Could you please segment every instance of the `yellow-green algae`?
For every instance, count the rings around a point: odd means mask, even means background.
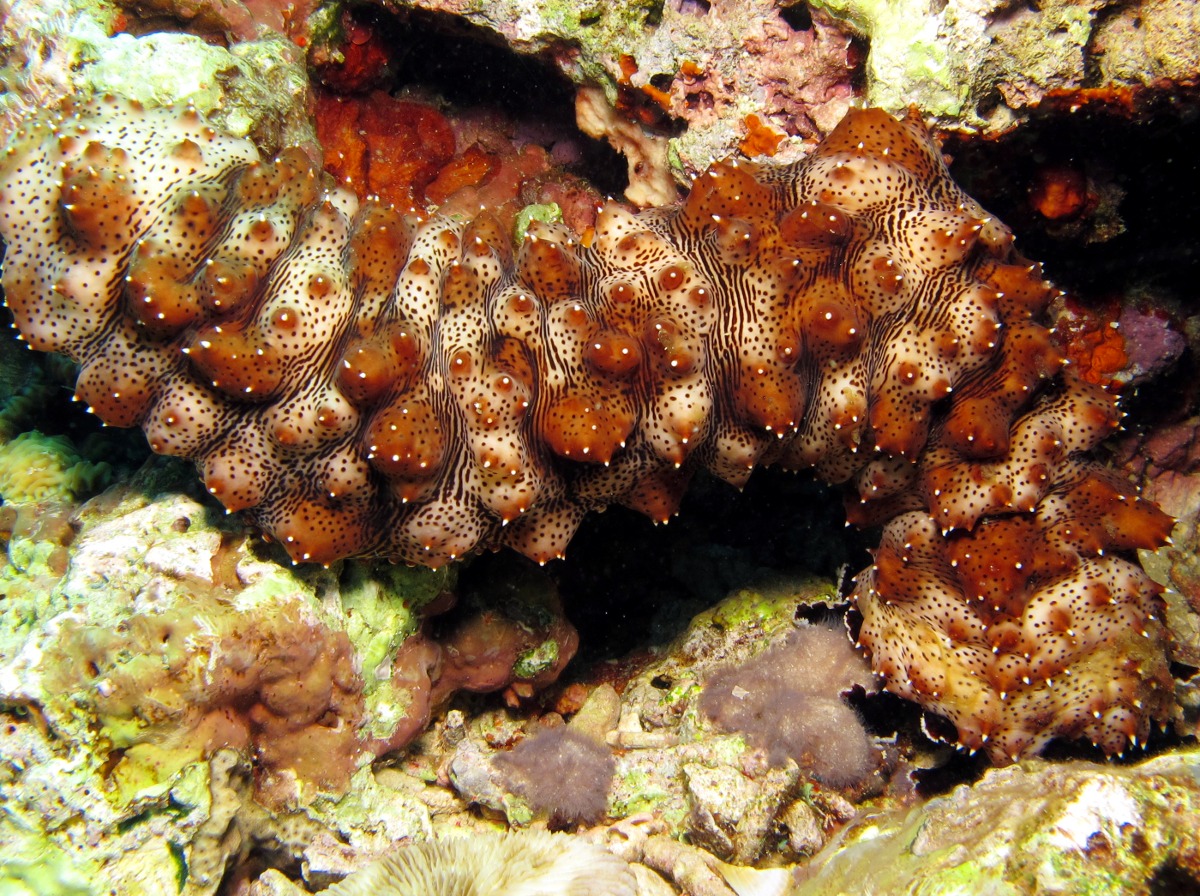
[[[0,828],[0,839],[4,844],[4,854],[0,858],[0,896],[90,896],[94,892],[89,880],[96,870],[94,863],[82,863],[52,842],[29,831],[5,832]]]
[[[456,6],[456,14],[487,27],[491,22],[504,21],[513,23],[517,41],[535,41],[552,36],[558,41],[577,45],[581,51],[572,54],[572,62],[579,70],[573,74],[577,80],[602,85],[611,103],[616,101],[616,85],[603,61],[624,53],[633,54],[663,15],[664,0],[617,0],[610,2],[591,0],[581,3],[570,0],[549,0],[535,5],[513,0],[497,3],[486,0],[469,0]]]
[[[436,570],[387,564],[347,563],[340,580],[341,621],[355,648],[362,675],[366,714],[364,736],[387,738],[414,709],[412,691],[397,682],[388,672],[403,642],[418,632],[420,621],[418,611],[444,591],[453,589],[458,567],[448,566]]]
[[[0,50],[11,62],[0,74],[0,80],[10,91],[0,97],[0,118],[24,95],[38,95],[49,99],[111,93],[154,106],[194,106],[200,113],[214,117],[225,131],[240,136],[252,134],[276,146],[313,143],[315,134],[303,106],[308,87],[302,52],[282,35],[269,35],[226,48],[189,34],[162,32],[136,36],[121,32],[116,25],[126,14],[119,4],[106,0],[61,0],[48,4],[18,4],[20,16],[7,15],[16,25],[0,33]],[[68,82],[72,92],[61,93]]]
[[[751,628],[766,640],[782,631],[790,630],[794,625],[797,606],[820,604],[832,605],[841,602],[834,583],[819,579],[808,579],[797,582],[788,582],[773,588],[741,589],[725,599],[710,610],[697,616],[693,621],[693,627],[710,623],[726,631]]]
[[[387,564],[347,563],[340,579],[339,594],[345,629],[357,648],[367,694],[377,687],[380,677],[377,673],[381,664],[390,662],[401,644],[418,630],[420,619],[417,612],[444,591],[453,589],[456,577],[456,567],[448,566],[436,570]]]
[[[549,224],[557,224],[562,222],[562,211],[560,206],[552,201],[547,203],[535,203],[524,206],[518,213],[514,221],[513,232],[514,244],[520,244],[534,221]]]
[[[513,667],[513,673],[518,679],[527,680],[532,679],[553,666],[559,659],[559,644],[554,638],[544,640],[540,645],[519,655]]]
[[[810,5],[828,12],[870,42],[863,102],[901,115],[911,106],[952,126],[1003,127],[1012,122],[1014,109],[1036,104],[1047,89],[1084,87],[1085,57],[1105,3],[1056,0],[1018,6],[1004,14],[1001,5],[958,1],[936,4],[923,0],[812,0]]]

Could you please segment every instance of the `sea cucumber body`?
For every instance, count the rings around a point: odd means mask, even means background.
[[[368,555],[435,566],[478,549],[508,545],[541,562],[561,555],[584,513],[617,502],[666,521],[695,469],[706,468],[737,485],[762,463],[814,469],[825,481],[852,483],[851,520],[886,527],[875,565],[861,576],[854,596],[864,620],[860,638],[890,688],[955,721],[961,742],[1005,761],[1060,735],[1089,737],[1111,753],[1142,737],[1171,701],[1156,588],[1122,553],[1162,543],[1170,521],[1085,455],[1117,425],[1111,397],[1071,376],[1041,319],[1051,288],[1012,248],[1012,234],[954,185],[921,123],[856,110],[802,163],[786,167],[720,162],[698,179],[682,205],[635,214],[609,203],[588,234],[536,225],[516,251],[493,217],[421,220],[327,188],[297,150],[265,162],[249,142],[221,135],[194,115],[106,100],[32,122],[11,142],[0,177],[0,230],[8,244],[3,284],[18,327],[34,348],[65,352],[81,364],[76,394],[108,424],[143,427],[155,451],[194,459],[211,494],[280,541],[298,562]]]

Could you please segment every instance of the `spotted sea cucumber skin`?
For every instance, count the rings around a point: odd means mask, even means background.
[[[142,427],[155,451],[194,459],[211,494],[280,541],[298,562],[372,555],[433,566],[482,548],[508,545],[541,562],[561,555],[585,512],[619,502],[663,521],[673,514],[690,474],[703,467],[739,486],[760,463],[812,469],[827,482],[850,483],[850,520],[885,527],[875,564],[860,576],[854,599],[864,619],[859,639],[891,689],[954,721],[960,742],[1005,763],[1059,735],[1089,738],[1113,753],[1143,738],[1171,704],[1158,592],[1127,553],[1163,542],[1170,520],[1086,456],[1118,421],[1111,397],[1071,375],[1041,319],[1051,288],[1012,248],[1012,235],[954,184],[922,124],[873,110],[854,111],[803,163],[785,167],[720,162],[698,179],[682,205],[635,214],[609,203],[585,235],[538,224],[517,249],[486,211],[470,221],[439,217],[424,221],[329,188],[297,150],[263,161],[252,143],[220,134],[195,115],[106,99],[32,120],[12,141],[0,170],[0,232],[8,244],[3,285],[18,328],[34,349],[62,351],[82,364],[76,392],[107,424]]]

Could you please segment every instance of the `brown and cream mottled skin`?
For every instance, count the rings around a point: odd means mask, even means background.
[[[692,473],[702,467],[739,486],[759,463],[814,469],[825,481],[849,484],[851,521],[884,528],[874,565],[860,575],[853,598],[863,618],[860,640],[889,689],[955,722],[960,742],[1003,764],[1060,736],[1089,738],[1112,754],[1142,740],[1173,704],[1158,593],[1131,554],[1164,542],[1170,520],[1087,455],[1118,423],[1112,397],[1072,376],[1043,321],[1050,290],[1037,268],[1013,252],[1011,234],[953,183],[921,122],[856,110],[802,163],[784,167],[719,162],[697,180],[683,204],[636,214],[610,203],[587,234],[538,225],[516,252],[493,218],[423,220],[329,189],[297,150],[265,161],[251,143],[218,133],[196,115],[105,100],[36,117],[14,138],[0,167],[0,231],[8,245],[3,284],[19,330],[34,349],[63,352],[81,363],[76,393],[106,424],[142,427],[155,451],[194,459],[214,497],[280,541],[297,562],[366,555],[432,565],[505,544],[541,562],[561,555],[584,513],[617,502],[666,521]]]

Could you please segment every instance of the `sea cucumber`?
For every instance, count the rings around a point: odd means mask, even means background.
[[[923,124],[875,110],[853,110],[812,154],[789,167],[721,161],[698,178],[682,204],[636,214],[609,202],[588,233],[535,224],[516,251],[493,217],[421,219],[329,187],[297,149],[265,161],[251,142],[222,135],[193,112],[146,108],[114,98],[35,115],[15,136],[0,166],[0,232],[9,245],[2,282],[18,328],[34,349],[63,352],[81,363],[75,394],[108,425],[142,426],[154,451],[194,459],[211,494],[281,542],[294,560],[326,563],[352,555],[436,565],[484,548],[508,545],[541,562],[561,555],[584,513],[616,502],[668,520],[691,474],[702,467],[739,486],[760,463],[812,469],[827,482],[848,483],[850,520],[884,528],[874,564],[859,576],[853,599],[863,619],[859,639],[890,689],[953,721],[960,743],[1003,764],[1060,736],[1089,738],[1111,754],[1142,741],[1173,704],[1158,590],[1128,555],[1164,542],[1171,520],[1087,454],[1118,425],[1114,399],[1066,366],[1043,319],[1052,288],[1013,248],[1012,234],[953,183]]]

